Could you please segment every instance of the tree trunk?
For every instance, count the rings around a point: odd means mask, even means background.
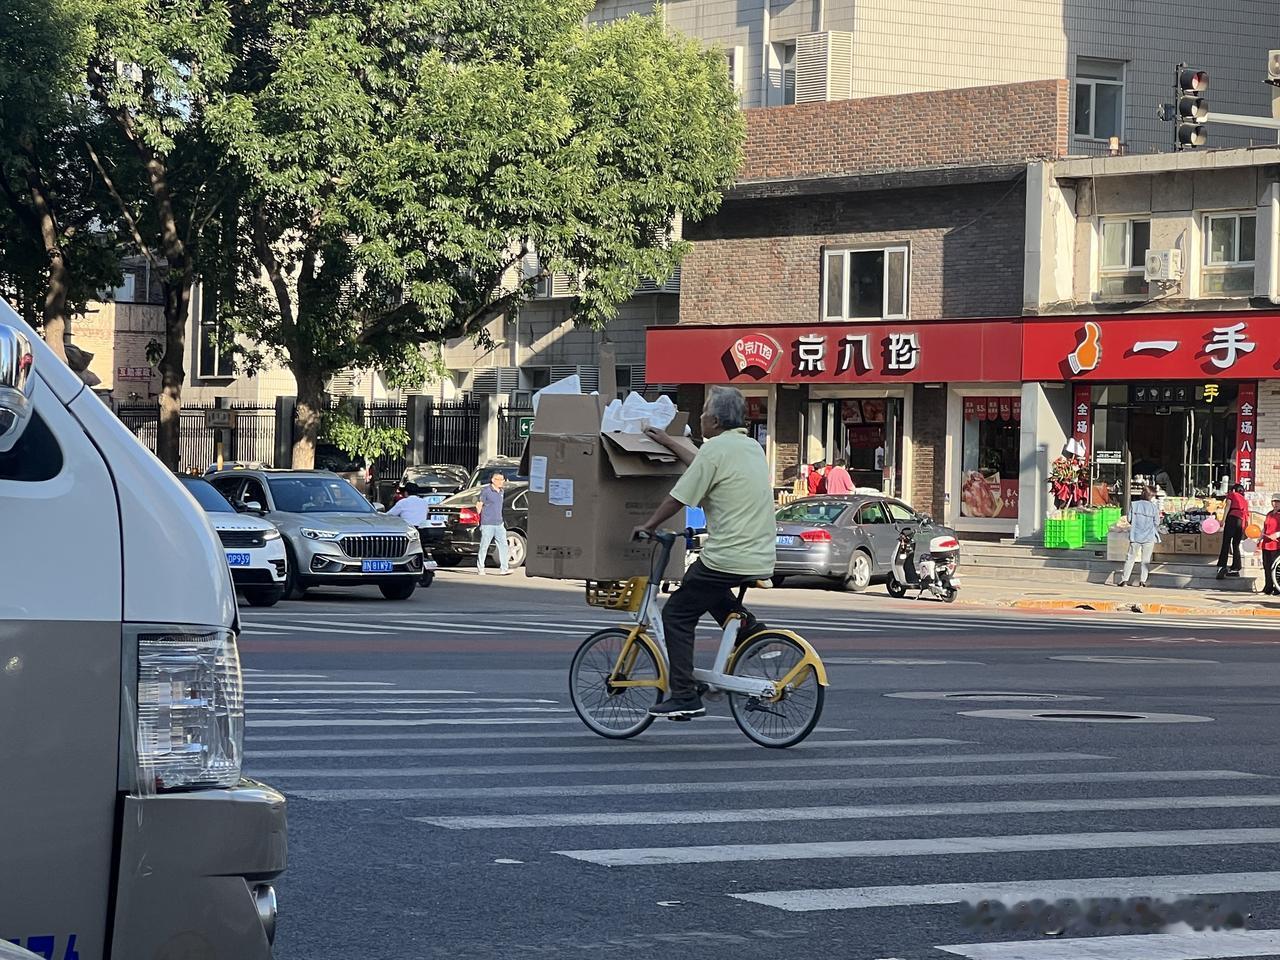
[[[50,348],[66,363],[67,357],[64,343],[70,338],[70,320],[67,309],[70,286],[70,275],[53,210],[44,183],[34,169],[27,169],[26,178],[41,239],[49,265],[49,275],[43,302],[43,336]]]
[[[322,418],[326,410],[324,394],[324,377],[317,372],[295,366],[293,371],[297,382],[296,428],[293,449],[293,467],[299,469],[312,469],[315,461],[315,447]]]
[[[179,464],[180,418],[183,385],[185,380],[184,364],[186,323],[192,289],[191,274],[187,271],[171,271],[164,285],[165,299],[165,350],[158,367],[162,382],[159,404],[159,419],[156,448],[156,455],[171,471],[200,464]]]

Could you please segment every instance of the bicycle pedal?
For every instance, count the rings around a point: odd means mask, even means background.
[[[666,718],[670,721],[677,722],[689,722],[694,718],[690,716],[671,716]]]

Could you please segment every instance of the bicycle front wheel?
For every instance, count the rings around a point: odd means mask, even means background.
[[[734,676],[773,681],[778,684],[791,675],[775,700],[734,693],[729,694],[731,712],[735,721],[746,736],[758,744],[770,748],[787,748],[804,740],[817,725],[824,704],[825,690],[813,668],[807,664],[796,674],[805,656],[805,649],[785,634],[766,631],[750,638],[735,660],[731,671]]]
[[[607,628],[591,635],[580,645],[573,658],[570,670],[570,696],[573,707],[584,724],[598,735],[612,739],[627,739],[645,731],[655,718],[647,712],[662,696],[660,668],[649,645],[638,640],[628,644],[629,631],[621,628]]]

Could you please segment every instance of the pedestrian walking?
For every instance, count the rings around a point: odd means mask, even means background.
[[[1128,516],[1130,541],[1123,571],[1116,585],[1122,587],[1129,586],[1134,564],[1140,562],[1140,578],[1137,586],[1144,588],[1148,586],[1149,567],[1156,543],[1160,542],[1159,523],[1160,513],[1156,500],[1157,493],[1154,487],[1148,485],[1143,487],[1142,498],[1132,502]]]
[[[826,488],[826,493],[832,495],[845,495],[853,492],[854,486],[851,476],[847,469],[845,460],[839,459],[827,473],[825,478]]]
[[[1265,516],[1262,541],[1262,559],[1264,570],[1264,593],[1268,595],[1280,595],[1280,587],[1277,583],[1276,576],[1277,563],[1280,563],[1280,492],[1272,495],[1271,502],[1272,510]]]
[[[486,575],[486,562],[491,543],[496,542],[501,575],[509,574],[508,543],[503,514],[505,477],[500,471],[495,471],[491,474],[489,484],[481,489],[477,502],[476,509],[481,514],[479,551],[477,559],[477,567],[479,575]]]
[[[1242,569],[1241,544],[1244,530],[1249,518],[1249,506],[1244,494],[1244,486],[1238,483],[1232,486],[1227,497],[1226,514],[1223,521],[1223,540],[1218,562],[1217,579],[1223,579],[1228,575],[1238,577]],[[1228,559],[1231,565],[1228,570]]]

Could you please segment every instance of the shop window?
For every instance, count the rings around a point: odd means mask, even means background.
[[[1106,141],[1113,137],[1123,138],[1124,62],[1080,58],[1077,62],[1074,107],[1074,131],[1076,138]]]
[[[884,248],[851,250],[828,250],[824,256],[824,318],[832,320],[904,319],[907,315],[908,293],[908,249],[905,245]]]
[[[1118,219],[1102,221],[1099,226],[1100,249],[1098,291],[1104,298],[1147,297],[1148,285],[1144,278],[1145,256],[1150,244],[1151,224],[1149,220]]]
[[[1204,217],[1204,268],[1201,287],[1203,295],[1247,296],[1252,294],[1254,287],[1254,266],[1257,219],[1254,214],[1211,214]]]
[[[987,519],[1017,519],[1018,508],[1021,421],[1020,398],[1002,397],[963,397],[962,471],[960,516]]]

